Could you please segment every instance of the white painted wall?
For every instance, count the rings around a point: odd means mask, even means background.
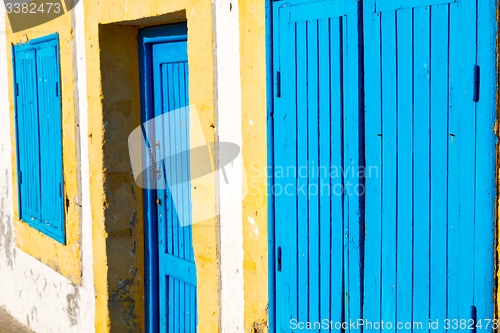
[[[0,5],[0,56],[0,83],[0,305],[21,322],[36,332],[79,332],[94,332],[94,299],[92,253],[91,222],[88,175],[87,118],[86,95],[84,21],[83,0],[74,8],[75,26],[76,57],[79,74],[77,92],[84,97],[79,99],[81,139],[82,173],[83,184],[82,189],[82,225],[81,229],[82,251],[82,286],[77,286],[67,279],[47,266],[15,247],[13,217],[12,176],[8,84],[6,55],[11,46],[7,46],[5,34],[5,7]]]
[[[220,227],[219,236],[220,247],[219,251],[220,295],[220,321],[222,333],[233,333],[244,332],[243,242],[242,188],[243,182],[242,159],[240,154],[232,163],[225,167],[228,181],[227,184],[220,171],[218,177],[218,211],[220,215],[219,223]],[[214,0],[214,29],[214,52],[216,68],[215,79],[216,97],[216,134],[219,142],[230,142],[242,146],[241,93],[240,69],[238,0]]]

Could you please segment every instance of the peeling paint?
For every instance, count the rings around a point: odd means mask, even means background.
[[[78,316],[80,308],[79,307],[79,290],[74,284],[73,286],[73,290],[72,292],[67,294],[66,299],[67,297],[67,312],[70,322],[72,326],[76,325],[78,321]]]
[[[257,225],[256,224],[254,217],[248,217],[248,219],[250,223],[252,226],[254,234],[257,236],[259,235],[259,230]],[[257,240],[257,237],[254,239]]]

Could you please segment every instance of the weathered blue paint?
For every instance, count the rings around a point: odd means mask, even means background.
[[[486,331],[484,320],[493,316],[495,205],[495,136],[496,36],[496,5],[468,0],[433,1],[366,0],[362,2],[363,19],[359,18],[353,1],[297,1],[270,2],[269,65],[269,158],[274,174],[270,181],[270,280],[271,332],[291,332],[290,319],[309,323],[326,318],[335,321],[363,318],[372,322],[392,322],[394,332],[396,322],[423,322],[421,331],[429,331],[428,320],[461,319],[484,319],[479,331]],[[360,196],[302,193],[302,186],[320,185],[327,181],[331,187],[364,184],[366,192]],[[365,166],[365,178],[347,173],[342,178],[324,177],[313,168]],[[308,165],[307,178],[288,173]],[[479,97],[476,93],[477,66],[479,70]],[[382,331],[371,326],[364,331]]]
[[[58,34],[54,34],[33,40],[27,43],[14,46],[14,88],[15,93],[17,141],[19,204],[20,217],[25,222],[40,231],[60,242],[65,244],[64,209],[64,200],[62,146],[61,102],[60,85],[59,48]]]
[[[281,252],[280,270],[275,270],[276,332],[295,332],[289,320],[317,322],[323,319],[338,321],[361,318],[361,264],[362,260],[361,227],[362,214],[360,197],[353,194],[361,180],[357,178],[357,171],[363,160],[361,102],[358,3],[354,1],[323,2],[303,1],[278,1],[272,3],[273,31],[273,78],[281,77],[281,87],[274,87],[272,124],[273,176],[274,224],[274,258]],[[340,170],[357,170],[343,178]],[[340,174],[331,178],[331,166]]]
[[[178,221],[191,221],[191,190],[190,181],[179,185],[162,190],[145,190],[145,199],[149,249],[148,260],[148,274],[158,274],[156,278],[149,276],[148,297],[148,332],[195,332],[197,324],[196,305],[196,272],[192,242],[191,225],[181,226]],[[140,72],[144,79],[144,120],[161,116],[172,111],[189,105],[186,25],[173,25],[165,30],[156,28],[144,30],[141,34],[146,67]],[[189,114],[185,112],[176,112],[170,117],[163,117],[164,121],[155,121],[154,138],[148,138],[149,150],[153,152],[157,167],[153,175],[168,183],[167,175],[173,174],[180,179],[189,179],[190,166],[189,154],[181,154],[182,158],[169,159],[170,155],[189,150]],[[155,34],[166,33],[172,36],[155,38]],[[179,198],[175,203],[173,197]]]
[[[429,332],[428,320],[472,319],[473,307],[477,308],[477,320],[493,316],[494,257],[495,137],[493,130],[495,119],[495,74],[494,43],[496,34],[494,5],[484,4],[479,11],[478,2],[471,0],[445,1],[402,1],[364,0],[364,50],[366,167],[377,167],[380,176],[366,178],[364,294],[363,316],[371,321],[398,322],[423,322],[423,331]],[[476,64],[486,67],[491,73],[484,76],[486,87],[480,86],[479,103],[474,102],[474,70]],[[452,328],[448,332],[466,331]],[[485,45],[481,51],[481,40]]]

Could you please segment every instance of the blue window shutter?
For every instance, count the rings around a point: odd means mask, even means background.
[[[38,109],[37,100],[35,50],[24,50],[15,53],[16,95],[16,113],[18,160],[19,204],[21,219],[25,222],[35,226],[39,224],[41,219],[40,194],[40,159],[38,121]]]
[[[32,40],[28,43],[15,45],[14,50],[14,58],[17,142],[19,202],[20,216],[22,220],[53,239],[65,244],[64,215],[64,201],[62,147],[62,130],[58,34],[55,34]]]
[[[62,134],[60,84],[60,78],[57,40],[52,40],[41,44],[36,53],[38,98],[39,116],[41,183],[41,227],[48,234],[64,244],[64,202],[62,158]]]

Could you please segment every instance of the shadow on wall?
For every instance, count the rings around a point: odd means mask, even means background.
[[[134,26],[100,25],[99,29],[103,114],[103,149],[104,187],[105,194],[104,203],[104,216],[106,237],[106,249],[108,269],[106,279],[108,290],[108,304],[111,332],[138,332],[144,330],[144,299],[143,295],[144,257],[142,205],[142,192],[135,187],[130,164],[128,160],[127,139],[129,133],[140,124],[140,101],[137,36],[138,28]],[[95,141],[90,144],[101,144]]]
[[[95,279],[106,279],[108,294],[107,304],[110,322],[110,332],[145,332],[145,296],[144,291],[145,269],[143,205],[142,189],[136,185],[131,167],[128,148],[128,137],[133,130],[140,125],[141,116],[138,53],[138,30],[148,25],[178,22],[180,17],[185,17],[185,12],[145,19],[137,21],[103,25],[99,25],[99,39],[102,88],[103,126],[103,142],[93,142],[90,134],[90,145],[102,144],[103,154],[104,192],[103,205],[106,236],[107,272],[94,271]],[[98,274],[107,274],[104,278]]]
[[[74,0],[54,1],[47,2],[43,0],[4,0],[5,9],[12,29],[14,33],[35,27],[53,20],[69,12],[78,4],[79,0]]]

